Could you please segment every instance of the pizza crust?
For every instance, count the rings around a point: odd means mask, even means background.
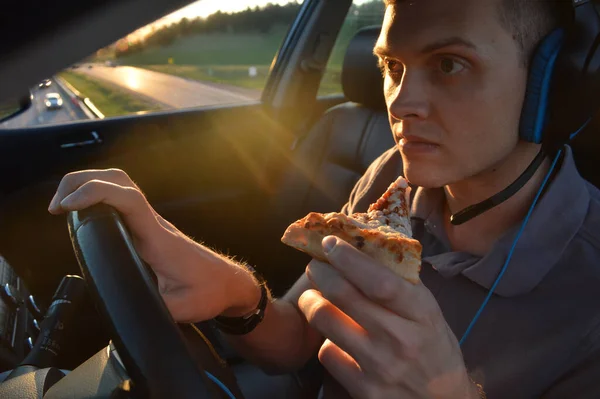
[[[313,212],[290,225],[282,237],[282,242],[304,252],[317,259],[327,261],[322,245],[323,238],[329,235],[333,235],[347,242],[386,266],[405,279],[415,284],[419,281],[421,244],[417,241],[398,232],[387,225],[378,223],[377,226],[367,220],[361,221],[341,213],[330,213],[325,215]]]

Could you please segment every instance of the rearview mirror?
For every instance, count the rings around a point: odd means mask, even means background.
[[[32,103],[33,95],[29,92],[21,97],[0,101],[0,123],[17,115],[23,112],[28,109]]]

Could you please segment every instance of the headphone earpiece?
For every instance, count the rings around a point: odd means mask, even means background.
[[[543,140],[543,132],[547,122],[547,114],[549,99],[549,95],[554,67],[564,39],[564,32],[561,28],[552,32],[543,39],[538,46],[531,61],[529,71],[525,97],[521,115],[519,130],[520,138],[526,141],[540,144]]]

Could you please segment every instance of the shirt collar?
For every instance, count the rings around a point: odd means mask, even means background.
[[[562,164],[554,179],[536,206],[515,248],[512,258],[504,275],[495,290],[496,294],[508,297],[524,294],[536,287],[557,262],[583,223],[587,213],[590,197],[585,180],[578,174],[570,147],[566,147]],[[504,263],[521,224],[514,227],[502,236],[485,256],[481,257],[462,252],[450,252],[450,245],[444,230],[442,210],[444,198],[443,189],[424,189],[420,187],[416,190],[411,207],[413,222],[422,222],[428,233],[434,236],[437,242],[435,251],[428,251],[424,242],[423,261],[429,263],[444,276],[450,277],[461,273],[471,280],[486,288],[490,289]]]

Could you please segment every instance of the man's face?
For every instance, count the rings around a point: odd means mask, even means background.
[[[518,126],[525,90],[527,72],[521,61],[522,56],[515,41],[507,30],[501,26],[498,15],[498,0],[405,0],[387,8],[381,33],[375,48],[385,75],[384,89],[391,127],[403,158],[405,176],[411,183],[426,187],[439,187],[484,174],[503,162],[518,144]]]

